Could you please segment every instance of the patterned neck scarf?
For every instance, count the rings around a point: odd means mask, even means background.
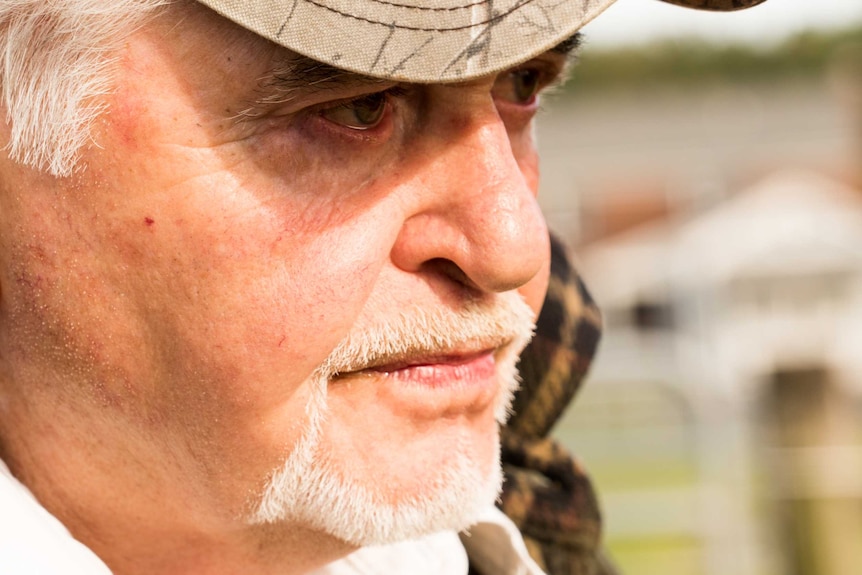
[[[536,336],[520,357],[522,384],[513,404],[514,414],[502,432],[502,458],[506,479],[499,507],[510,517],[522,532],[531,555],[549,575],[612,575],[617,573],[600,549],[601,517],[592,484],[581,465],[558,443],[549,437],[549,433],[575,395],[594,355],[601,332],[600,312],[573,268],[566,249],[558,239],[552,237],[551,274],[548,292],[537,325]]]

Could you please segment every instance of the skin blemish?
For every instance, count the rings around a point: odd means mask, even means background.
[[[145,217],[144,219],[144,223],[149,227],[153,226],[154,222],[154,219],[150,217]]]
[[[115,135],[124,147],[132,150],[137,148],[137,134],[140,119],[143,115],[143,107],[138,97],[129,90],[119,90],[114,96],[110,106],[110,112],[108,119]]]

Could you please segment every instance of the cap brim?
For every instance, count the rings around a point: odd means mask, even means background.
[[[674,4],[691,8],[716,11],[734,11],[752,7],[766,1],[764,0],[663,0],[663,1]]]
[[[361,74],[412,82],[450,82],[488,75],[527,60],[550,49],[569,37],[616,0],[197,0],[232,21],[288,49],[318,61]],[[665,0],[692,7],[711,9],[737,9],[758,3],[763,0]]]
[[[483,76],[506,68],[548,50],[568,37],[604,10],[613,0],[393,0],[198,0],[220,14],[248,29],[297,53],[340,68],[367,75],[413,82],[448,82]]]

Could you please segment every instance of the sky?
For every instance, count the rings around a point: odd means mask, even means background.
[[[847,26],[854,23],[862,24],[862,0],[767,0],[764,4],[742,11],[730,13],[715,13],[686,9],[654,0],[619,0],[604,13],[584,28],[589,44],[602,47],[637,44],[658,38],[696,35],[720,41],[742,41],[758,44],[776,42],[797,31],[810,28],[827,29]]]

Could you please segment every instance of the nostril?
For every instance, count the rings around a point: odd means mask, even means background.
[[[442,258],[432,258],[424,263],[422,267],[428,272],[434,273],[471,290],[479,290],[479,287],[473,282],[465,271],[457,264],[450,259]]]

